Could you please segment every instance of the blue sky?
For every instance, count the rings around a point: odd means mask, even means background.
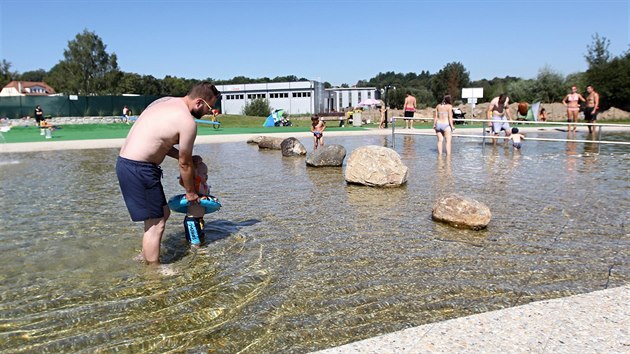
[[[434,74],[450,62],[461,62],[469,72],[472,80],[510,76],[534,78],[545,65],[564,75],[588,69],[584,57],[595,33],[610,39],[610,53],[619,55],[630,49],[629,0],[547,0],[507,1],[483,0],[473,1],[373,0],[239,0],[228,1],[98,0],[0,0],[0,58],[10,62],[13,70],[20,72],[41,69],[48,70],[61,60],[69,41],[85,29],[96,33],[107,46],[108,53],[116,53],[120,70],[162,78],[167,75],[199,79],[229,79],[235,76],[268,77],[295,75],[338,85],[344,83],[352,84],[375,76],[380,72],[418,73],[424,69]]]

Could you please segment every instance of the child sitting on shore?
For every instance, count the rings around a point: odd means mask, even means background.
[[[522,144],[521,140],[522,140],[526,139],[524,135],[519,133],[519,129],[515,127],[513,127],[511,131],[512,133],[508,139],[512,140],[512,144],[515,150],[520,150],[522,146]]]

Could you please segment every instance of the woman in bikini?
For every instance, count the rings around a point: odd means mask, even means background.
[[[563,100],[562,102],[565,107],[567,107],[567,115],[569,123],[577,123],[580,106],[579,101],[585,102],[586,101],[582,95],[577,92],[577,87],[572,85],[571,91]],[[576,131],[576,126],[569,124],[568,129],[569,132]]]
[[[450,156],[451,152],[451,147],[452,133],[454,129],[453,120],[452,101],[450,95],[445,95],[442,102],[438,105],[436,107],[434,115],[434,122],[433,129],[436,130],[438,155],[442,156],[443,141],[446,140],[446,156]]]

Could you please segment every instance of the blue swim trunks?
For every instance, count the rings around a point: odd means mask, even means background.
[[[132,221],[144,221],[150,219],[164,217],[164,207],[167,203],[161,182],[162,175],[162,171],[160,167],[152,163],[130,160],[119,156],[116,165],[116,171],[118,178],[121,191]]]

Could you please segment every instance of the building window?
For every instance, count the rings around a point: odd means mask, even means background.
[[[368,91],[367,94],[368,99],[371,99],[372,98],[371,95],[372,92],[370,91]]]
[[[357,93],[358,97],[358,102],[361,102],[362,100],[362,92],[360,91]]]

